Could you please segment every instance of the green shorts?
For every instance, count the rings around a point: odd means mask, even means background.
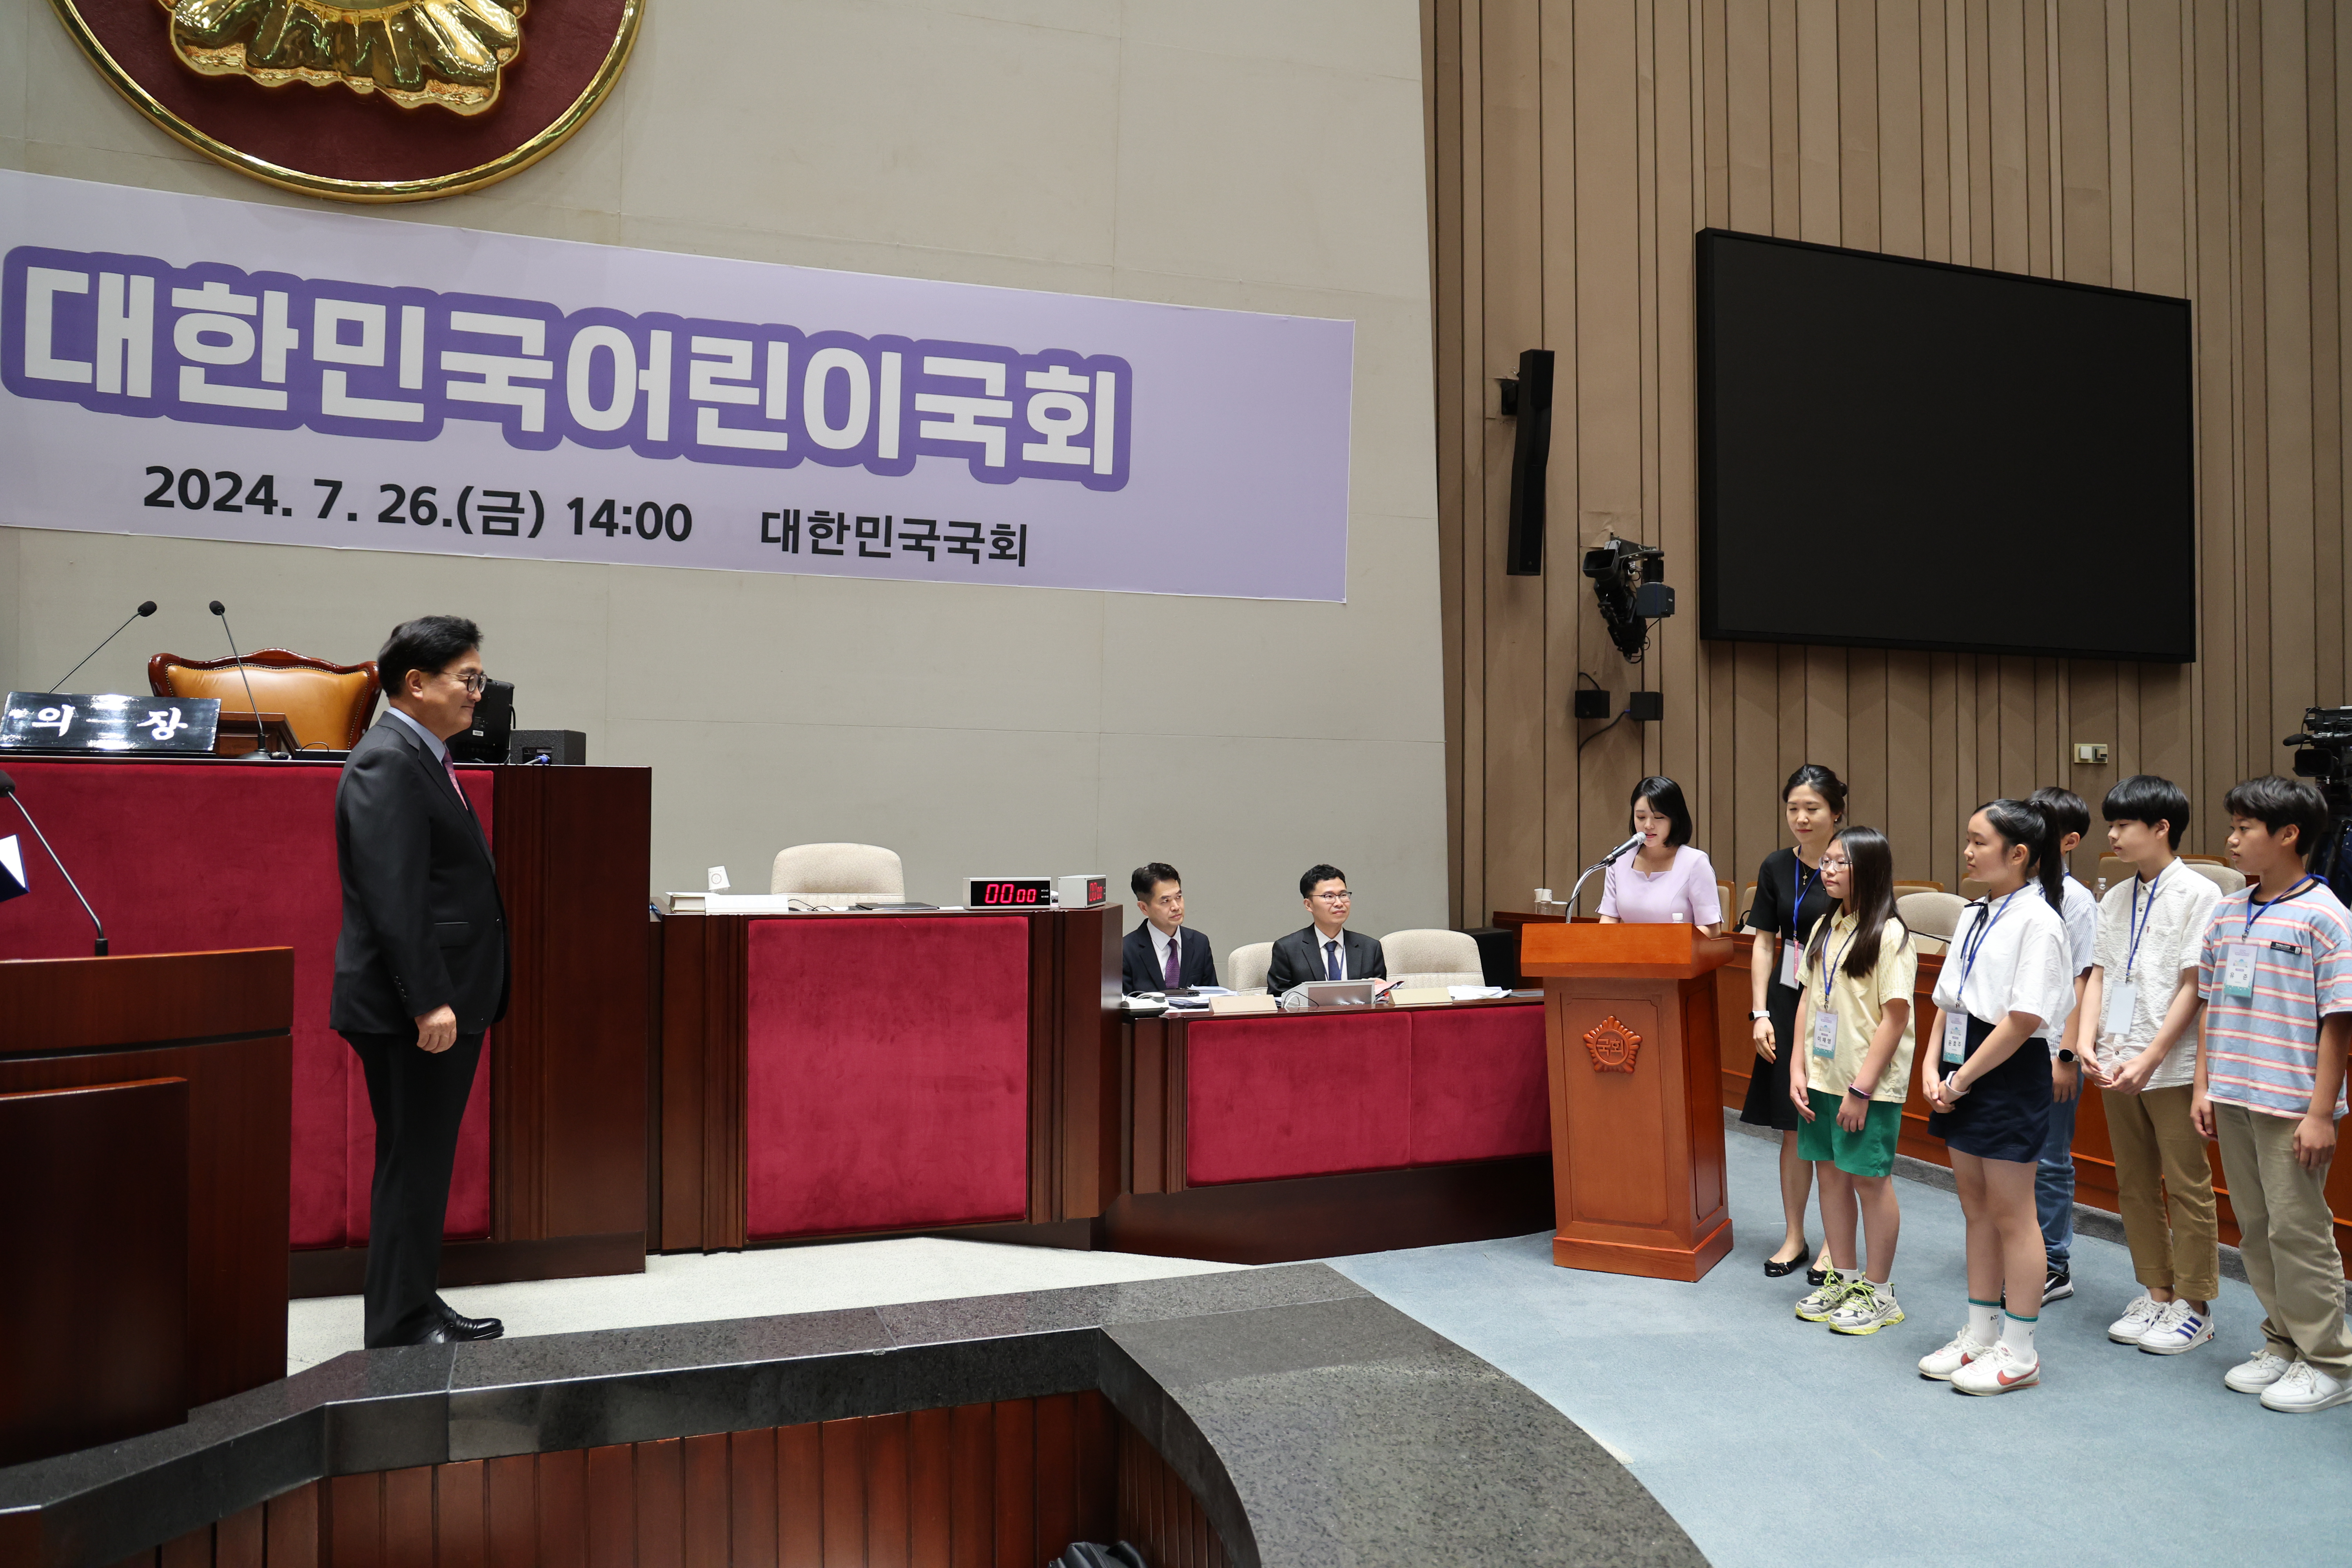
[[[1837,1125],[1836,1117],[1843,1097],[1808,1089],[1815,1119],[1800,1126],[1798,1149],[1801,1158],[1809,1162],[1829,1162],[1851,1175],[1880,1178],[1891,1174],[1900,1128],[1902,1106],[1896,1102],[1872,1100],[1862,1130],[1853,1133]]]

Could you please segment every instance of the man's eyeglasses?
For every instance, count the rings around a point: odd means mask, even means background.
[[[1351,900],[1351,893],[1345,890],[1336,892],[1318,893],[1313,896],[1319,900],[1333,903],[1349,903]]]
[[[484,691],[492,679],[483,672],[475,672],[468,674],[453,674],[451,679],[456,679],[469,694],[478,696]]]

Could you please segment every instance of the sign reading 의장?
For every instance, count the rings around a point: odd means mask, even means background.
[[[131,752],[210,752],[215,745],[220,700],[97,694],[11,692],[0,707],[0,751]]]
[[[0,467],[12,476],[0,522],[34,527],[439,553],[1268,598],[1344,598],[1353,324],[604,247],[0,173]]]

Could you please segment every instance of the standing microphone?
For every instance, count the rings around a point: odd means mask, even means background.
[[[79,662],[46,689],[52,692],[63,691],[65,683],[135,619],[153,616],[157,607],[155,601],[149,600],[141,604],[131,616],[128,618]]]
[[[1582,888],[1591,878],[1641,845],[1645,836],[1640,832],[1636,832],[1592,865],[1587,868],[1578,880],[1567,903],[1570,919],[1574,919],[1574,910]]]
[[[226,620],[225,608],[221,601],[214,600],[209,603],[209,610],[223,621],[224,630],[248,696],[248,704],[256,720],[256,749],[266,755],[275,758],[277,753],[268,750],[260,713],[251,689],[249,679]]]
[[[1643,842],[1645,836],[1637,831],[1602,858],[1599,864],[1604,866],[1613,863]]]
[[[109,955],[109,944],[102,924],[40,830],[16,795],[14,781],[7,773],[0,771],[0,795],[14,801],[19,813],[25,819],[92,921],[96,932],[94,954],[101,957]]]

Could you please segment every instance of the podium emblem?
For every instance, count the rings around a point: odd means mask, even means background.
[[[1594,1071],[1633,1072],[1642,1039],[1613,1015],[1610,1015],[1583,1035],[1582,1041],[1590,1055]]]

